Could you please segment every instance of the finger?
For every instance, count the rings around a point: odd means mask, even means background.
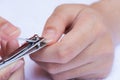
[[[22,64],[21,68],[20,68],[12,74],[12,76],[8,79],[11,80],[24,80],[25,76],[24,75],[24,66]]]
[[[16,38],[16,36],[17,38],[20,33],[20,30],[16,27],[6,20],[0,17],[0,45],[1,49],[0,52],[0,56],[3,57],[7,54],[6,51],[7,48],[6,47],[8,41]]]
[[[106,77],[108,74],[111,68],[110,65],[111,67],[111,62],[108,62],[109,60],[108,58],[107,60],[105,56],[104,58],[101,59],[103,60],[98,60],[92,63],[87,64],[77,68],[70,70],[60,73],[53,75],[53,79],[56,80],[65,80],[74,78],[78,78],[78,77],[82,79],[86,79],[87,78],[82,76],[84,76],[92,74],[100,74],[96,76],[95,75],[93,79],[96,78],[101,78],[99,79],[103,78],[102,79]],[[107,62],[107,63],[103,63],[103,62]],[[89,80],[89,78],[87,79]]]
[[[5,59],[6,53],[7,55],[6,51],[6,47],[7,41],[3,40],[1,40],[1,50],[0,57],[1,55],[2,59]]]
[[[1,43],[1,53],[0,54],[2,58],[3,59],[7,58],[10,53],[15,50],[19,47],[18,41],[16,40],[9,40],[8,42],[4,40],[2,40]]]
[[[20,35],[20,30],[16,27],[6,20],[0,17],[0,41],[2,39],[7,41],[11,39],[13,39],[17,37],[18,37],[19,33]]]
[[[6,52],[8,55],[19,47],[18,40],[14,39],[16,40],[12,40],[8,41],[7,46],[6,45],[7,50],[6,51],[8,52]],[[13,44],[14,44],[14,45],[13,46]]]
[[[72,22],[78,13],[78,12],[82,10],[83,6],[71,4],[67,5],[62,5],[56,8],[52,15],[50,16],[46,23],[45,27],[43,31],[43,35],[41,35],[47,39],[47,42],[51,42],[49,44],[56,42],[61,36],[64,32],[67,26],[70,26],[68,25],[72,24]],[[75,8],[77,10],[74,10]],[[74,11],[74,14],[73,12]]]
[[[2,59],[2,57],[5,55],[2,55],[1,45],[0,47],[0,63]]]
[[[36,61],[36,63],[38,63],[41,67],[47,71],[52,74],[55,74],[63,72],[69,70],[79,67],[92,62],[98,59],[102,59],[100,58],[103,57],[103,54],[105,58],[107,56],[108,58],[109,54],[110,56],[114,56],[110,54],[113,54],[113,52],[112,41],[111,41],[109,36],[107,35],[105,35],[101,37],[95,41],[94,42],[93,44],[89,45],[86,49],[82,51],[79,55],[69,62],[65,64],[52,63],[48,63]],[[106,43],[106,45],[102,45],[105,43]]]
[[[8,80],[8,79],[11,75],[13,73],[22,66],[24,62],[22,61],[24,60],[20,60],[16,62],[11,64],[11,65],[8,66],[0,70],[0,80]]]
[[[7,45],[3,45],[2,49],[3,53],[1,54],[2,56],[1,55],[2,59],[5,59],[14,54],[11,53],[19,47],[18,41],[16,40],[10,40],[5,44]]]
[[[47,47],[41,51],[34,54],[32,54],[31,58],[34,60],[38,61],[49,62],[62,63],[66,63],[68,62],[76,56],[84,49],[95,40],[96,36],[100,35],[101,34],[96,32],[99,32],[97,31],[102,29],[97,28],[99,29],[95,29],[94,24],[95,26],[94,22],[95,24],[95,16],[90,13],[83,12],[82,11],[78,17],[78,19],[75,24],[73,29],[67,34],[64,36],[60,42],[57,42],[57,43]]]

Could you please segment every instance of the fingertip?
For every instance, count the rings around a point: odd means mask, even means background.
[[[7,23],[1,26],[0,27],[0,38],[7,41],[13,39],[17,38],[20,34],[21,33],[19,28],[9,23]]]
[[[12,39],[18,37],[20,34],[20,29],[12,24],[8,21],[5,19],[1,17],[0,18],[0,38],[4,40],[5,40],[9,41],[7,40]]]
[[[20,35],[21,31],[19,27],[16,27],[16,29],[12,34],[11,32],[10,39],[15,39],[16,38]]]
[[[47,40],[44,41],[49,45],[55,43],[58,39],[58,35],[57,31],[53,28],[48,28],[44,30],[42,36],[43,37]]]

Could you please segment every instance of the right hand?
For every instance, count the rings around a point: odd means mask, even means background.
[[[49,73],[54,80],[64,80],[76,78],[82,80],[80,79],[91,80],[96,80],[105,78],[110,73],[113,62],[114,54],[114,48],[112,38],[108,28],[103,18],[104,16],[93,8],[90,7],[90,6],[78,4],[64,4],[59,6],[58,6],[53,13],[48,19],[45,26],[42,37],[43,36],[46,40],[46,42],[49,42],[48,46],[47,46],[43,49],[33,54],[31,54],[31,58],[45,70]],[[61,35],[65,34],[64,35],[64,36]]]
[[[17,48],[18,48],[19,44],[18,46],[18,42],[16,38],[19,36],[20,32],[20,30],[16,27],[10,23],[6,20],[0,17],[0,55],[1,59],[4,59],[9,54]],[[4,68],[0,70],[0,80],[24,80],[24,72],[23,74],[24,70],[24,66],[23,68],[24,64],[24,61],[23,60],[19,60],[13,63],[8,66],[7,66]]]

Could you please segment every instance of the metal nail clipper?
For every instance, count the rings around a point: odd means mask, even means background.
[[[39,37],[39,36],[35,34],[34,36],[28,39],[26,39],[26,42],[20,47],[14,51],[9,55],[5,58],[0,61],[0,69],[1,69],[14,62],[17,60],[18,60],[24,57],[25,55],[33,53],[41,49],[46,46],[46,43],[44,38],[43,37]]]

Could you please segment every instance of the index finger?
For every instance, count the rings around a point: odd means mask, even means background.
[[[78,13],[82,10],[84,6],[82,6],[78,4],[65,4],[58,6],[53,13],[48,19],[45,25],[42,35],[44,37],[48,40],[46,41],[50,43],[48,44],[51,44],[57,42],[64,33],[66,29],[67,28],[68,28],[71,23],[72,25],[72,22],[75,18]]]
[[[10,52],[11,48],[13,49],[13,46],[15,46],[14,49],[15,49],[15,47],[19,45],[12,41],[15,40],[19,35],[20,34],[20,31],[19,28],[17,28],[16,26],[13,25],[9,22],[6,20],[4,18],[0,17],[0,55],[2,58],[5,57],[6,54],[7,54],[7,50],[8,50],[8,52]],[[9,43],[11,43],[12,46],[9,46]],[[15,43],[15,44],[14,43]],[[14,44],[14,45],[13,44]],[[9,47],[8,46],[9,46]]]

